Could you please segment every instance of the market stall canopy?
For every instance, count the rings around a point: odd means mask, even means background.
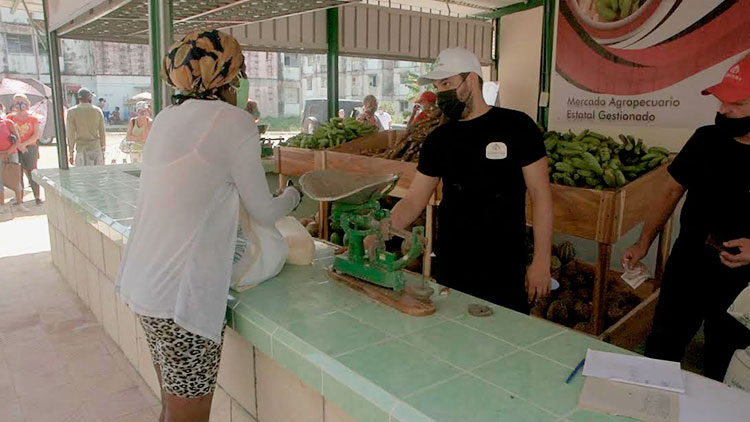
[[[59,35],[68,38],[73,38],[144,44],[148,42],[148,0],[49,0],[49,30],[58,30]],[[174,33],[176,37],[200,28],[229,28],[280,17],[297,15],[306,12],[360,2],[355,0],[173,0]],[[469,17],[490,12],[498,8],[520,2],[516,0],[400,0],[396,1],[380,0],[367,0],[360,3],[418,12],[435,14],[447,17]]]

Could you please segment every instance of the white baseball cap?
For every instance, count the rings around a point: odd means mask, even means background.
[[[463,48],[454,47],[441,51],[435,63],[432,71],[422,76],[418,80],[418,84],[423,85],[429,84],[459,74],[473,72],[481,77],[482,73],[480,63],[475,54],[470,51]]]

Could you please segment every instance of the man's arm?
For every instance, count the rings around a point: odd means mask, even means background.
[[[101,147],[103,154],[106,149],[106,131],[103,113],[100,112],[99,131],[99,132]]]
[[[75,146],[76,133],[75,120],[73,116],[72,110],[69,110],[66,117],[66,130],[68,143],[69,155],[71,158],[74,156]]]
[[[673,213],[678,203],[686,191],[685,187],[680,184],[668,173],[665,182],[658,193],[655,197],[660,199],[648,209],[646,216],[645,223],[638,241],[631,247],[626,250],[623,257],[622,264],[631,268],[641,260],[647,253],[656,236]]]
[[[522,168],[525,182],[531,198],[533,218],[534,248],[533,262],[527,271],[527,288],[529,300],[546,296],[550,289],[550,272],[553,229],[553,205],[548,172],[548,159],[544,157],[531,164]]]
[[[391,213],[391,225],[395,228],[400,229],[404,229],[412,223],[424,210],[436,188],[439,181],[439,177],[433,177],[427,176],[417,171],[413,180],[405,197],[398,202],[394,207]]]

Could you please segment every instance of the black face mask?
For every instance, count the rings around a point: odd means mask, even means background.
[[[734,138],[742,137],[746,135],[750,134],[750,117],[738,118],[730,118],[718,112],[715,119],[715,123],[718,128],[726,134]]]
[[[465,78],[462,83],[457,87],[453,89],[440,92],[437,93],[437,105],[449,119],[456,120],[461,118],[466,107],[466,103],[458,99],[457,94],[457,90],[466,80]]]

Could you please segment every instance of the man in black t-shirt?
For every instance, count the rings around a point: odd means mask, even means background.
[[[668,168],[669,175],[659,198],[664,198],[651,208],[638,242],[624,253],[623,264],[632,267],[645,256],[657,233],[672,214],[683,193],[688,192],[681,216],[681,230],[667,264],[652,330],[646,345],[646,355],[653,358],[682,361],[686,347],[703,323],[705,332],[704,369],[705,376],[722,381],[734,350],[750,346],[750,332],[726,312],[729,306],[750,281],[750,186],[750,55],[729,69],[721,83],[703,91],[703,95],[712,94],[722,102],[714,125],[698,128]]]
[[[438,280],[441,284],[520,312],[528,313],[530,301],[546,296],[550,289],[550,267],[552,236],[552,202],[548,179],[548,164],[540,130],[531,118],[521,112],[488,106],[483,100],[480,62],[473,53],[461,48],[450,48],[441,52],[432,71],[419,79],[421,84],[433,83],[437,87],[438,106],[450,120],[436,129],[426,138],[421,151],[417,172],[407,195],[392,210],[392,226],[405,228],[420,215],[441,178],[443,182],[443,198],[439,207],[436,251]],[[525,229],[525,199],[528,187],[533,205],[535,251],[532,265],[526,271]]]

